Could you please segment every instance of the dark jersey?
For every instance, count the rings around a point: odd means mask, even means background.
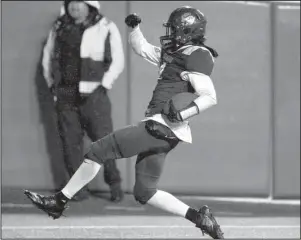
[[[165,103],[176,94],[184,92],[195,92],[189,81],[183,81],[180,75],[183,71],[194,72],[202,73],[210,76],[212,72],[214,64],[213,58],[211,54],[207,49],[203,47],[193,46],[188,46],[190,47],[183,48],[173,53],[162,53],[160,68],[160,75],[156,86],[153,92],[153,95],[146,112],[146,116],[150,116],[161,112]]]

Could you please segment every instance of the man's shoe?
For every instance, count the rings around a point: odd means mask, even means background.
[[[48,196],[44,196],[40,194],[26,190],[24,190],[24,194],[29,198],[34,205],[48,214],[48,215],[54,219],[57,219],[61,217],[63,212],[67,207],[64,202],[59,200],[56,195],[56,194]]]
[[[224,239],[223,232],[222,232],[220,227],[217,222],[208,206],[207,205],[203,205],[198,212],[198,214],[196,222],[196,227],[201,229],[203,235],[206,234],[213,238],[214,239]]]
[[[118,203],[116,202],[120,202],[122,201],[124,197],[124,193],[121,188],[120,184],[118,184],[110,186],[110,190],[111,196],[110,201],[114,202]]]

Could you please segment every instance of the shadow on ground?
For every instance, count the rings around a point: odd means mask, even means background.
[[[109,201],[109,193],[103,192],[93,192],[88,199],[78,202],[70,202],[70,207],[66,212],[66,216],[77,215],[86,215],[90,216],[97,215],[116,215],[123,216],[132,215],[142,216],[140,215],[155,216],[169,216],[170,214],[146,205],[141,205],[135,201],[132,195],[127,194],[121,203],[113,203]],[[198,208],[204,204],[208,205],[213,209],[217,216],[238,217],[269,217],[273,216],[278,217],[300,217],[300,206],[292,205],[276,205],[260,203],[262,204],[239,203],[214,201],[206,201],[206,202],[191,198],[190,200],[185,199],[184,201],[189,205]],[[27,214],[46,214],[40,210],[33,207],[31,203],[23,193],[22,189],[18,190],[2,192],[2,214],[18,214],[22,213]],[[37,191],[40,193],[49,194],[49,192]]]

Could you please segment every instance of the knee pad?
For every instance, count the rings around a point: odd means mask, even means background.
[[[84,158],[86,158],[102,164],[108,160],[113,160],[118,159],[122,157],[118,149],[116,141],[113,133],[112,133],[108,135],[91,144],[89,151],[84,155]]]
[[[90,147],[89,151],[84,155],[84,159],[88,159],[98,163],[102,163],[101,162],[94,154],[91,147]]]
[[[134,191],[134,197],[136,201],[143,205],[145,205],[148,201],[148,200],[154,196],[157,191],[157,189],[155,188],[149,188],[143,187],[140,185],[135,184]]]
[[[134,193],[135,200],[142,204],[146,204],[150,198],[152,198],[157,191],[157,184],[159,177],[153,176],[149,176],[151,175],[147,174],[136,172],[136,180],[133,193]]]

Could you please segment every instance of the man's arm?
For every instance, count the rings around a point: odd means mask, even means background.
[[[102,84],[106,89],[111,89],[113,84],[122,72],[124,68],[124,54],[121,36],[119,31],[116,25],[112,22],[109,25],[110,42],[111,52],[112,61],[109,68],[105,73],[103,77]]]
[[[54,82],[52,77],[51,74],[51,60],[54,48],[54,44],[55,34],[53,30],[51,30],[49,34],[45,45],[43,49],[42,63],[43,71],[43,75],[46,81],[49,88],[53,85]]]

